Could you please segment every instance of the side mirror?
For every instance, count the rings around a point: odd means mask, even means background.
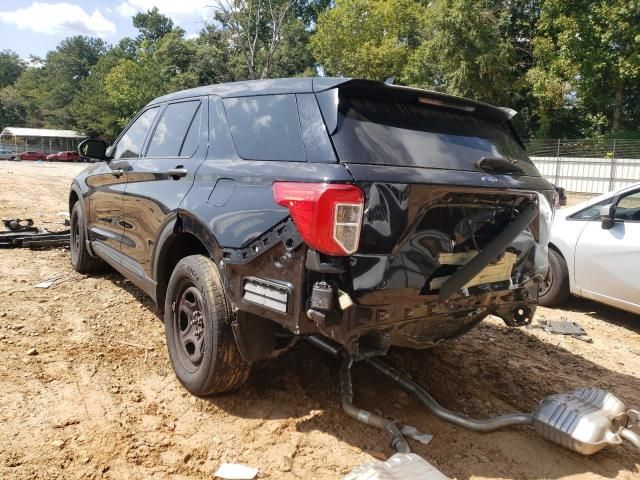
[[[106,153],[107,149],[107,145],[104,141],[96,139],[87,139],[78,144],[78,151],[81,156],[87,157],[99,160],[108,160],[109,158]]]
[[[615,221],[616,203],[611,203],[613,204],[606,205],[599,208],[600,216],[602,223],[602,229],[607,229],[605,230],[611,229],[614,225]]]

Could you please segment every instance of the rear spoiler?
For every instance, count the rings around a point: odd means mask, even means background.
[[[313,90],[316,96],[330,136],[337,129],[339,96],[353,96],[402,101],[414,101],[440,108],[466,112],[476,117],[498,123],[506,123],[516,139],[524,148],[522,141],[512,124],[511,119],[518,113],[514,110],[503,107],[498,107],[485,103],[465,98],[417,88],[386,84],[382,82],[366,80],[326,78],[320,77],[313,79]]]

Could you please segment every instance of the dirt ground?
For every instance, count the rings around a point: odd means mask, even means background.
[[[167,356],[162,325],[150,300],[115,272],[87,278],[72,271],[67,248],[38,251],[0,249],[0,479],[59,478],[211,478],[220,462],[244,463],[258,468],[262,479],[338,479],[360,463],[391,455],[386,435],[349,419],[338,406],[337,363],[305,343],[275,360],[255,365],[248,383],[238,392],[204,400],[190,396],[176,380]],[[580,322],[594,340],[591,344],[567,337],[551,336],[540,330],[509,329],[493,318],[459,340],[446,343],[431,351],[394,353],[392,362],[407,367],[443,405],[479,417],[522,410],[531,412],[543,396],[591,384],[611,390],[630,406],[640,406],[640,317],[593,303],[575,299],[563,310],[538,309],[538,315],[548,319],[564,317]],[[530,428],[518,427],[484,435],[471,433],[438,420],[423,410],[417,402],[362,364],[354,368],[355,403],[435,435],[428,447],[411,441],[412,448],[450,477],[460,479],[547,479],[640,478],[640,454],[622,446],[611,447],[591,457],[583,457],[541,440]],[[66,208],[69,182],[84,165],[0,162],[0,218],[31,217],[41,226],[57,229]],[[61,273],[64,280],[47,289],[34,288],[35,283]]]

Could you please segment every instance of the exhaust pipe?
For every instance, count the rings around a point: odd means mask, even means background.
[[[485,433],[510,426],[519,425],[533,425],[533,416],[530,414],[520,413],[505,415],[485,420],[478,420],[469,418],[440,406],[421,386],[401,374],[387,364],[376,358],[366,359],[367,363],[384,375],[397,383],[403,388],[414,395],[431,411],[433,415],[445,421],[473,431]]]
[[[358,421],[377,428],[390,435],[391,439],[391,446],[397,453],[411,453],[410,448],[396,424],[390,420],[363,409],[356,407],[353,403],[353,390],[350,370],[353,364],[353,358],[345,349],[338,346],[334,343],[320,336],[308,336],[305,340],[333,356],[342,359],[339,378],[340,380],[341,406],[348,416]]]
[[[436,417],[469,430],[484,433],[511,426],[522,425],[532,426],[539,435],[552,442],[584,455],[590,455],[610,445],[622,444],[624,440],[640,450],[640,435],[631,429],[640,429],[640,413],[634,410],[627,410],[624,404],[610,392],[596,388],[583,388],[564,394],[553,395],[544,399],[533,413],[515,413],[483,420],[473,419],[444,408],[418,384],[378,358],[364,358],[366,362],[379,372],[416,396]],[[350,417],[386,432],[391,436],[392,448],[401,453],[410,453],[409,446],[394,422],[354,406],[350,370],[354,359],[344,348],[321,336],[305,337],[309,342],[335,357],[341,358],[340,385],[343,409]]]

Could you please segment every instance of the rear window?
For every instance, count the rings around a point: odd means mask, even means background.
[[[224,99],[224,105],[234,145],[239,155],[244,159],[261,160],[306,161],[305,152],[303,145],[295,95],[266,95],[265,96]]]
[[[509,126],[480,118],[468,112],[451,110],[424,105],[416,102],[400,102],[358,97],[340,97],[338,127],[332,138],[341,162],[478,171],[474,163],[485,157],[515,159],[527,175],[540,176],[537,170],[511,132]]]

